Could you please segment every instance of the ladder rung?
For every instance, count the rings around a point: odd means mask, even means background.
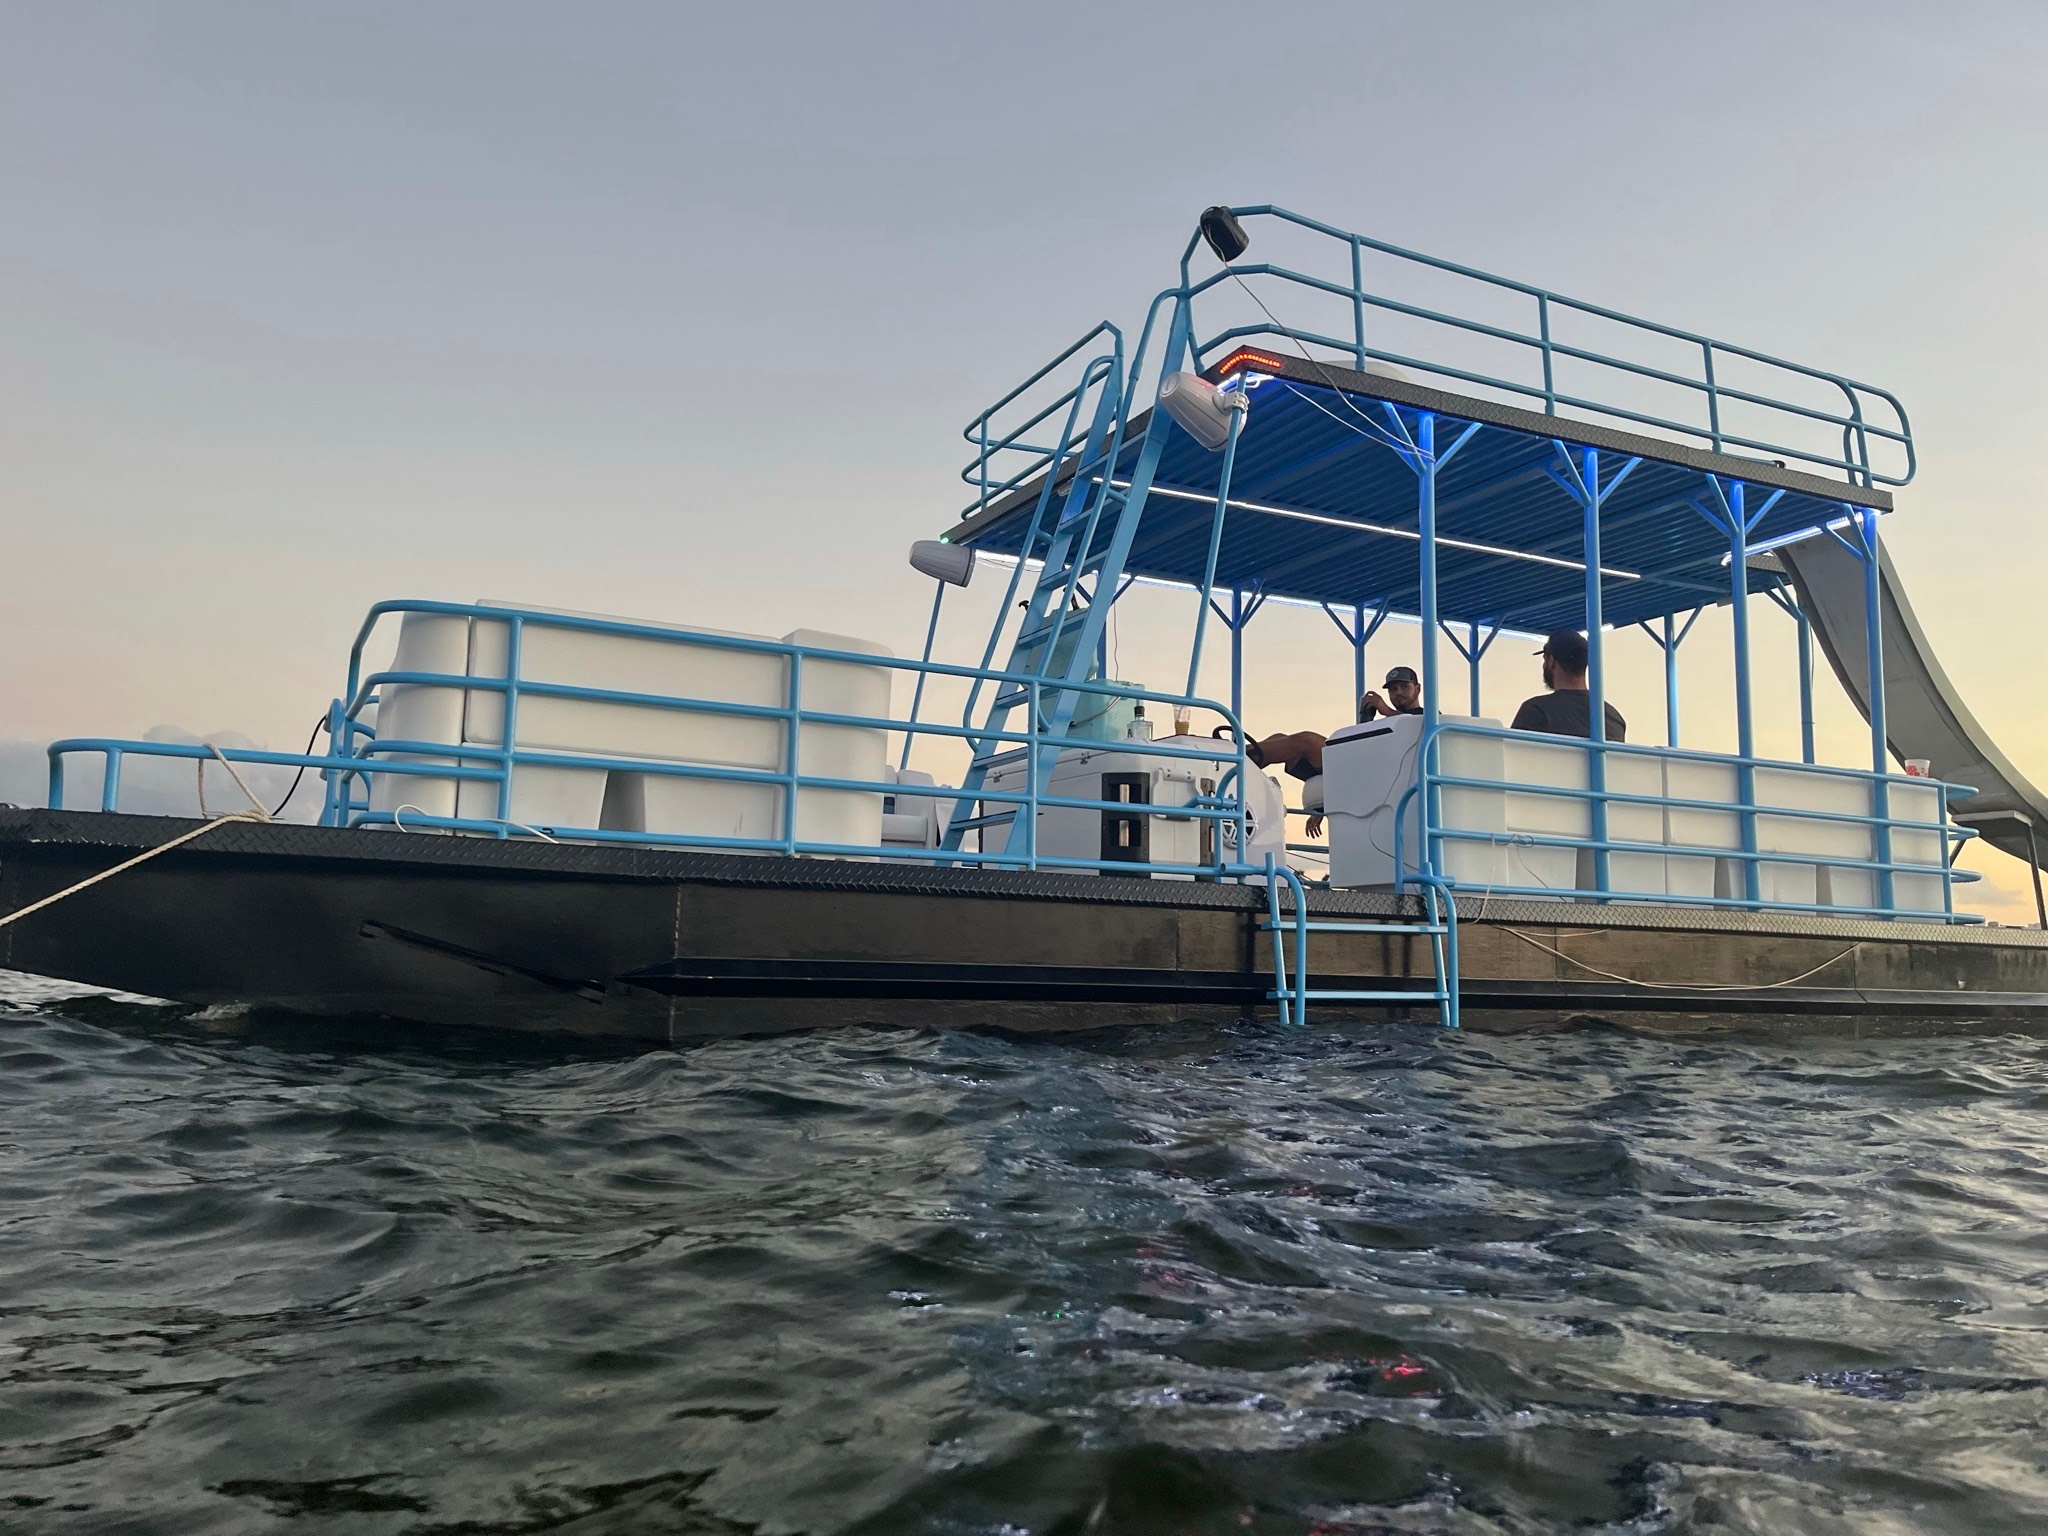
[[[1013,822],[1017,814],[1015,808],[999,811],[968,818],[952,820],[949,824],[949,829],[954,832],[963,832],[992,826],[1005,825]]]
[[[1309,989],[1303,995],[1307,1001],[1331,1001],[1422,1002],[1440,1004],[1447,1000],[1447,994],[1441,989],[1434,991],[1415,991],[1329,990]],[[1276,991],[1267,992],[1267,1000],[1292,999],[1298,995],[1292,991]]]
[[[1306,932],[1341,932],[1428,935],[1444,935],[1449,931],[1444,924],[1381,923],[1326,920],[1311,920],[1300,926]],[[1297,932],[1297,925],[1284,917],[1277,925],[1269,919],[1260,924],[1261,931]]]
[[[998,693],[993,700],[993,709],[1004,710],[1025,702],[1031,697],[1029,688],[1014,687]]]
[[[1058,633],[1065,626],[1059,623],[1045,625],[1019,634],[1014,643],[1014,649],[1020,651],[1029,646],[1034,646]]]
[[[1004,767],[1023,760],[1029,756],[1031,749],[1027,747],[1017,747],[972,760],[971,767],[984,771]]]

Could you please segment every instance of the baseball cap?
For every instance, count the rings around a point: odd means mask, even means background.
[[[1580,672],[1586,669],[1589,656],[1587,640],[1581,632],[1570,628],[1551,633],[1540,650],[1534,654],[1549,656],[1570,672]]]
[[[1405,665],[1398,665],[1389,669],[1383,681],[1383,687],[1397,682],[1420,683],[1415,670]]]

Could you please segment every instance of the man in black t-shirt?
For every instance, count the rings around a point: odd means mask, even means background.
[[[1385,696],[1376,690],[1368,690],[1359,701],[1357,713],[1358,723],[1365,723],[1379,717],[1422,713],[1420,682],[1414,669],[1399,664],[1389,670],[1384,680]]]
[[[1521,705],[1511,724],[1514,729],[1590,739],[1590,697],[1587,684],[1588,648],[1585,636],[1574,629],[1552,633],[1538,654],[1542,659],[1543,682],[1550,692],[1530,698]],[[1626,722],[1612,704],[1604,705],[1605,741],[1625,742]]]

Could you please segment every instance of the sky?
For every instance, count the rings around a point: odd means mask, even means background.
[[[2048,721],[2035,704],[2048,547],[2039,530],[2048,386],[2048,6],[1784,3],[971,5],[15,4],[0,9],[0,771],[0,798],[54,736],[222,731],[293,749],[335,692],[362,612],[382,597],[498,598],[771,634],[811,626],[917,651],[929,594],[903,555],[960,510],[961,425],[1097,318],[1136,324],[1206,204],[1274,202],[1387,240],[1880,383],[1907,403],[1922,464],[1885,533],[1924,626],[1965,696],[2021,767],[2048,781]],[[1268,610],[1246,637],[1254,729],[1326,728],[1349,717],[1349,651],[1320,614]],[[1139,593],[1118,611],[1119,674],[1170,687],[1184,667],[1189,604]],[[1682,694],[1690,746],[1731,738],[1725,610],[1694,631]],[[1797,756],[1790,622],[1758,608],[1762,748]],[[1613,655],[1608,694],[1650,738],[1661,715],[1661,662],[1641,639]],[[1868,760],[1863,725],[1822,672],[1822,756]],[[1490,711],[1536,689],[1533,660],[1504,646],[1486,664]],[[2024,918],[2019,865],[1972,853],[1997,915]],[[977,655],[990,597],[972,590],[943,627],[942,649]],[[1414,659],[1415,631],[1389,627],[1372,665]]]

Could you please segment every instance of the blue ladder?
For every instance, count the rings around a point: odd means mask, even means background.
[[[1452,895],[1431,878],[1409,877],[1421,886],[1425,903],[1425,922],[1361,919],[1312,919],[1308,916],[1305,890],[1297,872],[1267,856],[1267,916],[1259,928],[1272,936],[1274,983],[1266,998],[1277,1003],[1282,1025],[1305,1025],[1308,1002],[1369,1002],[1387,1004],[1435,1003],[1443,1028],[1459,1028],[1456,910]],[[1317,989],[1309,987],[1308,934],[1318,932],[1369,933],[1429,937],[1434,976],[1431,990],[1397,989],[1373,990]],[[1292,910],[1283,914],[1280,897],[1283,884],[1289,889]],[[1291,972],[1285,939],[1291,933],[1295,941]]]
[[[1129,485],[1113,486],[1111,472],[1123,448],[1127,396],[1121,353],[1090,362],[1074,398],[1075,411],[1091,385],[1097,393],[1092,421],[1081,447],[1056,456],[1045,470],[1044,486],[1019,555],[1018,574],[1033,560],[1041,566],[1005,669],[1012,679],[999,683],[976,735],[969,738],[972,757],[942,847],[957,852],[967,831],[1015,824],[1023,807],[1014,803],[977,807],[978,793],[990,772],[1039,754],[1034,783],[1049,779],[1081,693],[1070,685],[1087,682],[1124,569],[1167,430],[1167,413],[1154,411]],[[1030,727],[1037,747],[1016,744],[1008,724],[1012,712],[1035,698],[1038,712]],[[969,696],[962,724],[971,723],[982,685],[978,679]],[[1106,513],[1109,517],[1109,537],[1099,541]],[[1093,577],[1092,597],[1080,584]]]

